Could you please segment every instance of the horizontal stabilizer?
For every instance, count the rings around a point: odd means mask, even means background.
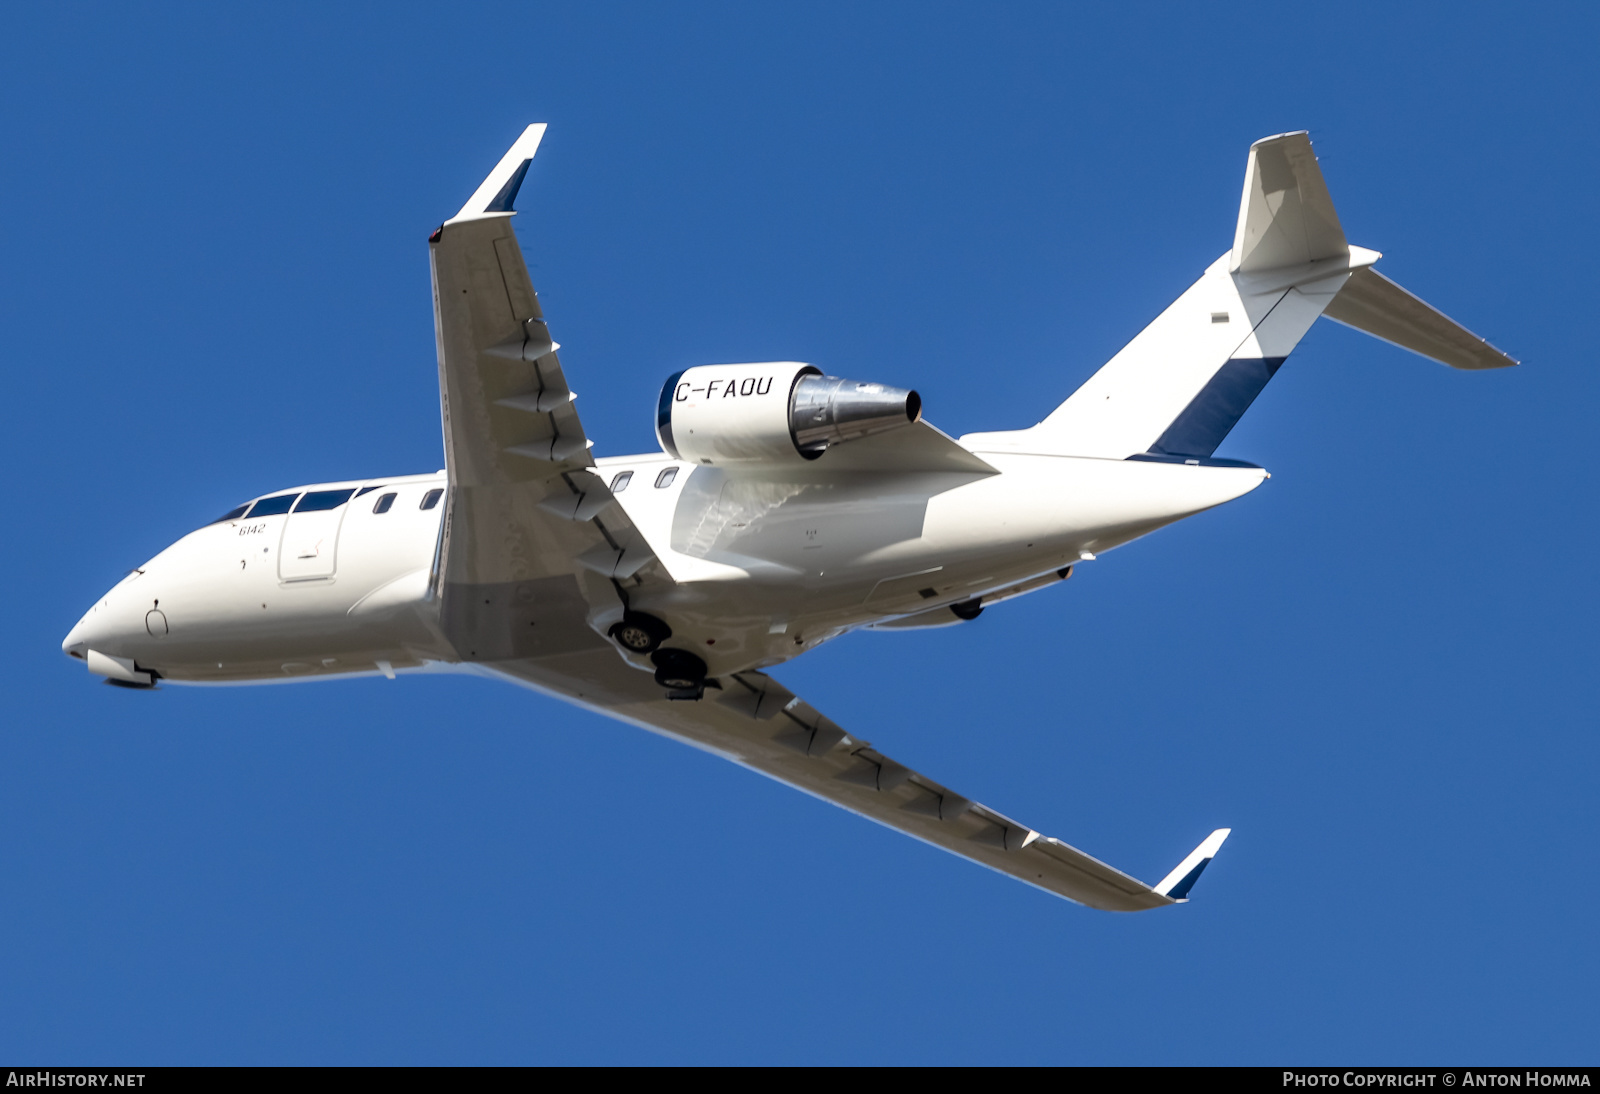
[[[1355,272],[1323,313],[1326,317],[1457,369],[1489,369],[1515,365],[1520,363],[1369,267]]]
[[[1209,836],[1165,878],[1154,887],[1154,891],[1175,901],[1186,901],[1191,888],[1229,835],[1232,829],[1217,829]]]

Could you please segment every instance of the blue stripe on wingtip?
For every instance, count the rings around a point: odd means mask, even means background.
[[[1184,900],[1193,886],[1212,859],[1208,857],[1198,863],[1165,894],[1173,900]]]
[[[1152,454],[1198,458],[1210,457],[1265,387],[1286,358],[1237,358],[1228,360],[1177,417],[1150,449]]]
[[[523,161],[492,201],[485,207],[484,212],[514,212],[514,203],[532,160],[528,159]]]

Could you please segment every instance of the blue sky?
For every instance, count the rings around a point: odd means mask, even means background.
[[[0,1059],[40,1062],[1594,1063],[1596,870],[1594,336],[1597,18],[1586,6],[1346,5],[1121,6],[812,4],[57,7],[10,11],[0,49],[7,234],[0,272],[10,388],[6,715],[0,733]],[[1219,452],[1272,470],[1262,490],[1086,565],[1071,582],[935,633],[850,635],[774,673],[848,728],[943,782],[1149,880],[1159,878],[1213,826],[1236,832],[1186,907],[1122,918],[1062,903],[699,753],[503,685],[450,678],[131,694],[99,685],[58,651],[65,630],[124,571],[240,499],[298,483],[441,467],[425,241],[529,121],[550,122],[517,226],[597,452],[653,450],[652,401],[665,376],[693,363],[787,358],[920,390],[929,419],[951,433],[1030,425],[1063,398],[1229,247],[1248,143],[1307,127],[1351,241],[1384,251],[1383,272],[1527,362],[1501,374],[1458,374],[1329,323],[1318,324]]]

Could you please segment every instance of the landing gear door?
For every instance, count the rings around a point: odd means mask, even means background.
[[[303,495],[285,522],[279,557],[279,578],[284,581],[295,581],[331,578],[335,573],[337,540],[340,525],[354,489],[310,491]]]

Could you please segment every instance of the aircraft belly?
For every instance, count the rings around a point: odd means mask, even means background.
[[[617,653],[605,648],[590,648],[564,652],[536,658],[504,659],[478,666],[490,674],[534,689],[556,698],[604,713],[616,705],[659,700],[663,691],[648,672],[619,672]]]
[[[1266,477],[1257,469],[1011,455],[995,457],[999,475],[848,474],[835,476],[731,473],[715,468],[695,468],[672,509],[642,505],[628,510],[658,553],[739,568],[741,580],[687,581],[638,599],[634,606],[668,620],[676,632],[672,645],[693,649],[707,660],[713,675],[780,663],[833,636],[865,624],[979,596],[1074,564],[1084,551],[1100,552],[1249,491]]]
[[[463,660],[489,662],[546,657],[566,652],[599,649],[615,659],[614,647],[588,626],[590,606],[573,574],[563,574],[521,581],[473,584],[449,583],[442,588],[441,629]]]

